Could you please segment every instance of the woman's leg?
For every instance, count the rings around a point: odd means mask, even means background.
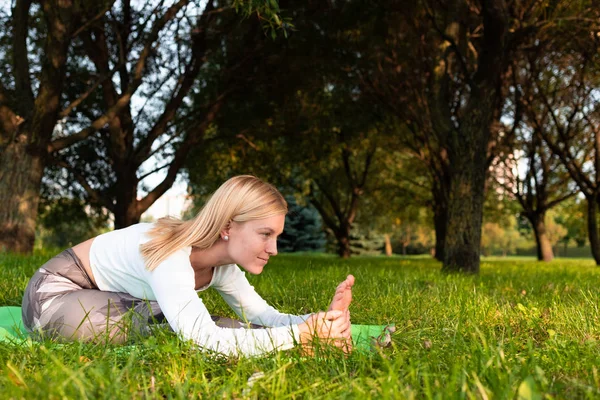
[[[22,312],[25,327],[36,336],[48,337],[60,340],[110,340],[122,343],[133,332],[143,333],[146,326],[154,320],[160,321],[163,317],[157,302],[142,300],[124,293],[104,292],[95,287],[85,272],[75,254],[69,249],[50,260],[39,269],[29,283],[24,295]]]
[[[144,328],[151,324],[155,316],[160,318],[162,314],[156,302],[147,302],[122,293],[105,292],[95,289],[83,289],[68,293],[56,298],[45,311],[42,321],[42,333],[56,339],[91,341],[102,341],[109,340],[116,343],[122,343],[132,336],[145,334]]]

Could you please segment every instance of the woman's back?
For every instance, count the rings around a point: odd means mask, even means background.
[[[140,252],[140,245],[152,239],[146,234],[155,224],[147,223],[141,223],[103,234],[95,238],[91,245],[89,253],[90,267],[99,290],[128,293],[136,297],[154,300],[154,295],[148,283],[149,272],[146,268],[144,260]],[[186,253],[184,260],[189,258],[190,247],[177,251]]]

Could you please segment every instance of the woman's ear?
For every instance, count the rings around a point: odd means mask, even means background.
[[[230,231],[231,227],[231,221],[229,221],[225,227],[222,230],[220,234],[221,238],[226,241],[229,240]]]

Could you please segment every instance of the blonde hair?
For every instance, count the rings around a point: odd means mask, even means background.
[[[253,176],[247,175],[241,175],[230,178],[217,189],[195,217],[190,220],[184,221],[169,217],[159,219],[149,233],[152,239],[140,246],[141,253],[146,263],[146,267],[150,272],[169,256],[180,249],[191,246],[203,249],[211,247],[219,238],[221,232],[231,221],[242,222],[270,217],[275,215],[286,214],[288,210],[286,201],[277,189],[271,185]]]

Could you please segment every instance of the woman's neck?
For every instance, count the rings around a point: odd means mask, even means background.
[[[227,250],[226,243],[219,239],[214,245],[206,249],[200,249],[193,246],[191,251],[190,260],[191,264],[194,270],[199,270],[206,269],[222,265],[230,264],[233,262],[229,256]]]

